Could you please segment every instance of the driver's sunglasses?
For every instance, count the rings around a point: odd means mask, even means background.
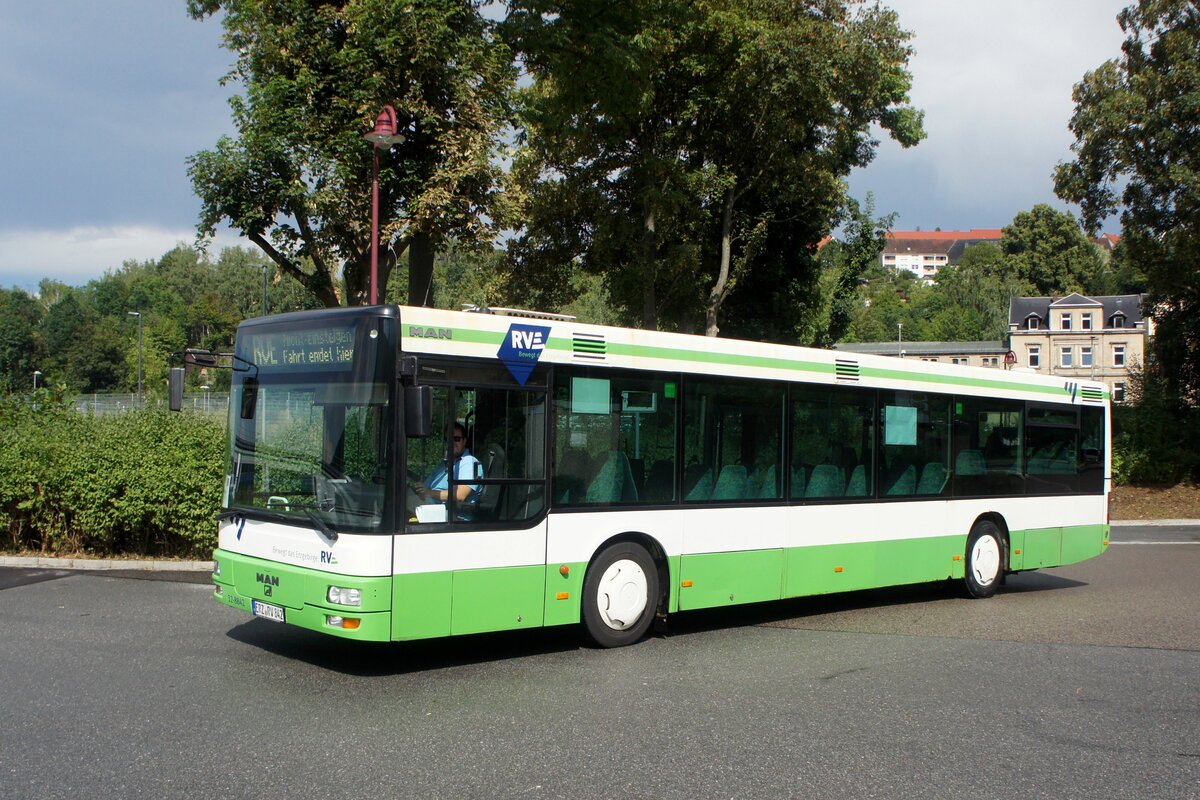
[[[458,442],[466,440],[464,436],[463,436],[456,435],[452,437],[454,442]]]

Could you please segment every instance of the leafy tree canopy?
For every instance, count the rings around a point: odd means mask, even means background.
[[[42,342],[39,327],[44,313],[36,300],[20,289],[8,290],[0,289],[0,393],[32,388],[34,371],[41,367]]]
[[[1070,126],[1077,139],[1072,146],[1074,160],[1057,166],[1054,185],[1058,196],[1081,205],[1085,227],[1094,231],[1108,215],[1120,210],[1123,232],[1124,257],[1134,270],[1144,274],[1151,297],[1149,311],[1158,322],[1154,344],[1160,364],[1178,397],[1200,402],[1200,6],[1190,0],[1140,0],[1124,9],[1117,18],[1126,36],[1120,56],[1087,73],[1074,90],[1075,110]]]
[[[1048,296],[1066,294],[1076,291],[1086,291],[1086,285],[1100,269],[1102,261],[1097,248],[1084,234],[1074,216],[1067,212],[1060,212],[1045,204],[1037,204],[1031,210],[1018,213],[1010,224],[1003,229],[1001,247],[1017,280],[1029,284],[1037,295]]]
[[[816,244],[833,228],[845,203],[844,176],[874,158],[873,123],[906,146],[923,138],[921,113],[909,106],[908,38],[891,10],[836,0],[653,0],[608,4],[574,0],[515,0],[504,28],[534,79],[522,97],[523,145],[514,173],[527,198],[525,227],[511,249],[522,273],[545,296],[564,289],[572,264],[602,276],[625,322],[716,334],[721,310],[743,291],[755,316],[762,315],[763,290],[786,297],[809,297],[817,279]],[[731,313],[727,333],[740,332],[741,312]]]
[[[490,240],[495,225],[500,171],[493,157],[507,117],[507,98],[516,73],[509,50],[494,37],[473,0],[320,0],[282,3],[271,0],[188,0],[188,12],[197,19],[221,13],[225,47],[237,56],[227,80],[241,84],[245,93],[230,100],[238,138],[226,138],[191,159],[190,175],[202,205],[200,233],[210,236],[224,220],[260,247],[284,273],[296,278],[326,306],[369,302],[372,148],[364,139],[384,105],[394,105],[405,141],[379,153],[380,221],[380,294],[382,298],[397,256],[407,250],[421,262],[410,274],[410,299],[423,300],[428,294],[433,248],[452,235],[470,243]]]

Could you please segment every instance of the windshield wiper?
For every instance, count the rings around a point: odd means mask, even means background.
[[[338,534],[322,517],[318,515],[312,506],[301,506],[300,508],[313,523],[321,534],[332,544],[338,540]]]

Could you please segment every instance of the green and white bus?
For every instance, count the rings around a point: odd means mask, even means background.
[[[233,362],[227,473],[213,576],[216,601],[260,617],[357,640],[393,641],[577,623],[601,646],[627,645],[641,638],[654,620],[681,611],[903,584],[958,579],[971,597],[990,597],[1008,573],[1078,562],[1108,548],[1109,404],[1104,384],[997,370],[579,323],[569,318],[506,310],[468,312],[377,306],[292,313],[246,321],[239,328]],[[455,436],[465,437],[467,470],[453,458]],[[447,476],[444,491],[423,490],[437,471]]]

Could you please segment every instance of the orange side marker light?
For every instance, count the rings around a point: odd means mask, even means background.
[[[1020,555],[1022,552],[1022,550],[1018,548],[1013,551],[1015,555]]]
[[[688,588],[693,586],[693,580],[685,580],[681,582],[681,587]]]
[[[841,573],[844,571],[844,567],[840,566],[838,566],[834,568],[834,572],[837,573]]]
[[[962,557],[959,555],[953,555],[952,558],[955,561],[961,561]]]
[[[565,600],[569,599],[569,592],[559,592],[555,595],[557,600]]]
[[[560,574],[564,576],[568,576],[570,572],[569,566],[564,564],[560,566],[559,570]]]

